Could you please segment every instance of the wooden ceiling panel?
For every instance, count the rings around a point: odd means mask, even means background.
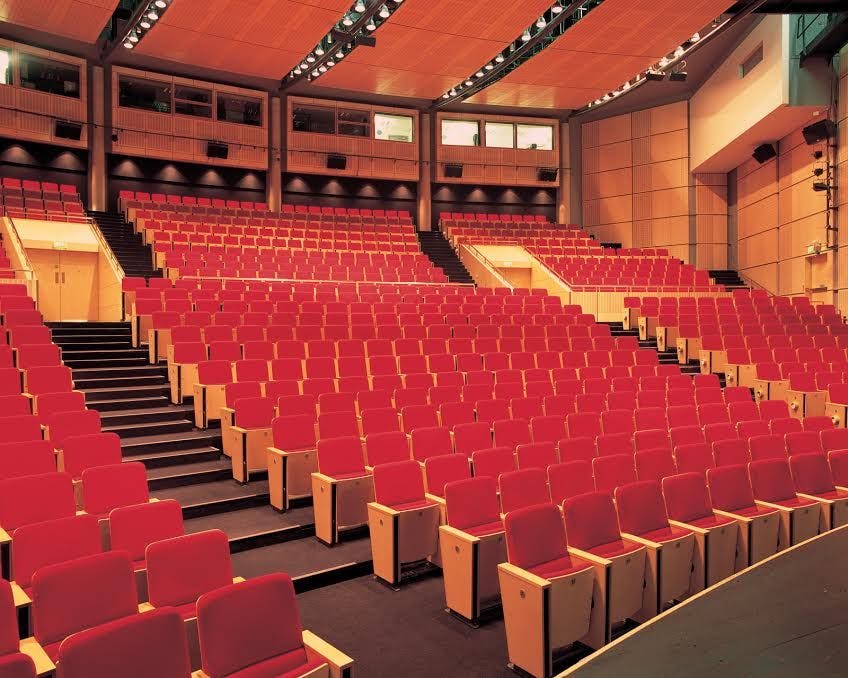
[[[512,0],[490,0],[486,2],[471,2],[467,0],[407,0],[376,33],[377,44],[375,48],[357,48],[343,61],[315,82],[319,85],[362,92],[419,98],[435,98],[483,65],[519,35],[521,31],[550,6],[552,0],[526,0],[518,4]]]
[[[283,77],[338,21],[351,4],[349,0],[175,0],[157,25],[138,45],[137,52],[150,56],[234,73],[275,79]]]
[[[95,42],[108,22],[119,0],[0,0],[0,21],[5,22],[48,33],[89,43]]]
[[[498,82],[467,100],[471,104],[485,104],[547,108],[577,108],[617,87],[665,55],[732,5],[728,0],[701,0],[687,3],[676,0],[608,0],[593,10],[547,49],[525,63]]]

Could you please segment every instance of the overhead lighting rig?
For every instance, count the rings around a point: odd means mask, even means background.
[[[603,0],[586,0],[571,2],[567,0],[555,0],[548,10],[522,31],[520,35],[485,64],[445,92],[432,103],[432,108],[440,108],[452,103],[458,103],[496,82],[530,58],[547,48],[593,8],[602,4]]]
[[[286,89],[303,80],[312,82],[333,67],[358,46],[375,47],[376,39],[372,36],[392,15],[402,4],[403,0],[357,0],[348,11],[344,13],[338,22],[321,40],[281,81],[281,88]]]
[[[121,34],[113,41],[106,43],[103,56],[107,56],[119,44],[126,50],[133,50],[153,28],[158,22],[171,4],[172,0],[146,0],[137,6]]]

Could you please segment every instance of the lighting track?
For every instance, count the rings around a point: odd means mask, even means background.
[[[546,12],[527,28],[511,43],[475,72],[453,87],[431,103],[431,109],[439,109],[464,100],[476,93],[490,86],[551,45],[590,11],[601,4],[604,0],[580,0],[566,4],[564,0],[557,0]]]
[[[316,47],[303,57],[297,65],[281,80],[280,89],[285,90],[304,80],[311,82],[325,73],[358,46],[375,46],[375,41],[372,36],[392,15],[402,4],[402,0],[359,0],[345,13],[335,27],[323,37]]]
[[[173,0],[145,0],[138,4],[123,30],[111,39],[105,41],[101,54],[101,58],[105,63],[115,50],[120,46],[129,51],[133,50],[138,43],[152,30],[170,6]]]

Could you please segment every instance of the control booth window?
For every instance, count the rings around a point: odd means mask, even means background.
[[[293,110],[292,119],[292,130],[296,132],[303,132],[325,134],[335,134],[336,128],[335,111],[330,108],[325,108],[313,106],[295,106]]]
[[[241,96],[217,93],[217,120],[224,122],[228,122],[253,126],[262,126],[262,104],[261,100]]]
[[[339,135],[349,136],[366,137],[370,137],[370,114],[368,111],[347,109],[339,109],[337,112],[337,130]]]
[[[80,98],[80,70],[79,66],[32,55],[20,52],[19,59],[20,81],[21,87],[52,94],[76,98]]]
[[[11,57],[10,51],[6,50],[0,50],[0,84],[8,85],[12,84]]]
[[[451,120],[446,119],[442,121],[441,142],[444,145],[467,146],[479,146],[480,142],[479,127],[479,121]]]
[[[119,105],[122,107],[139,109],[163,113],[171,113],[171,84],[150,80],[121,76],[119,80]]]
[[[553,127],[546,125],[539,125],[517,124],[516,129],[517,148],[521,149],[542,150],[553,150]]]
[[[174,112],[178,114],[212,119],[212,91],[186,86],[175,86],[174,91]]]
[[[374,118],[374,139],[405,142],[413,142],[413,128],[414,120],[412,116],[375,113]]]
[[[510,123],[487,122],[485,125],[485,144],[487,147],[502,148],[515,148],[514,135],[514,125]]]

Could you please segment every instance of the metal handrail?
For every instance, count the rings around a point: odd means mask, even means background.
[[[513,291],[514,286],[505,279],[503,275],[498,271],[497,266],[473,245],[461,244],[460,247],[465,247],[471,256],[475,257],[479,261],[489,268],[492,273],[503,285]]]
[[[99,243],[100,248],[104,252],[119,280],[122,280],[126,275],[124,270],[111,247],[94,219],[89,218],[88,222]]]

